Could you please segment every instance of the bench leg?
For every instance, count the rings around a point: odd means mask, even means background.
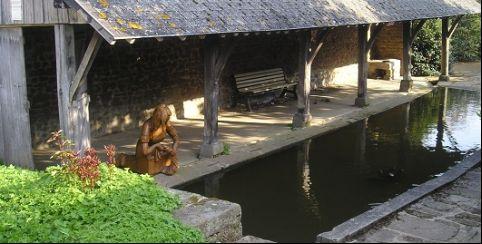
[[[280,97],[281,98],[285,98],[288,91],[288,89],[286,88],[281,92]]]
[[[294,97],[297,101],[298,97],[297,90],[297,86],[294,86],[293,90],[291,92],[294,96]]]
[[[247,110],[248,112],[252,112],[252,108],[250,100],[250,97],[247,97],[246,100],[246,104]]]

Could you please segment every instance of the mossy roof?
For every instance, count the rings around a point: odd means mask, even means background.
[[[480,4],[473,0],[63,0],[71,7],[79,10],[93,27],[109,42],[121,39],[128,39],[203,35],[254,32],[279,31],[342,26],[434,18],[480,13]]]

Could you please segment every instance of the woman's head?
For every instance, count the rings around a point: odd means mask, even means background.
[[[156,107],[152,117],[154,121],[157,125],[166,125],[169,121],[172,114],[171,110],[164,104],[161,104]]]

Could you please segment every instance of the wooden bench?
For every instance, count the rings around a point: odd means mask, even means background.
[[[234,76],[238,93],[238,97],[244,97],[246,105],[248,110],[252,111],[250,99],[251,97],[265,93],[277,91],[282,90],[281,97],[285,96],[287,92],[293,93],[296,98],[296,83],[291,83],[287,81],[285,74],[282,68],[276,68],[272,69],[253,72],[238,74]],[[290,88],[294,88],[291,91]]]

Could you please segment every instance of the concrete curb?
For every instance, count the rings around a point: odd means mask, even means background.
[[[461,163],[448,170],[443,176],[433,179],[394,198],[387,202],[368,211],[337,226],[331,231],[322,233],[317,236],[316,243],[337,243],[346,242],[355,236],[360,234],[387,217],[397,212],[401,209],[431,193],[459,178],[481,162],[481,152],[480,150],[466,157]]]

